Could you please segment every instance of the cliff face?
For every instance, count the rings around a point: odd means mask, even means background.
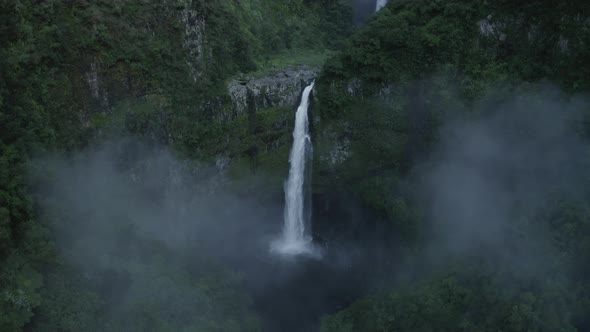
[[[27,330],[53,331],[75,326],[77,330],[134,330],[141,318],[125,314],[125,322],[107,322],[113,317],[103,317],[112,294],[102,294],[100,267],[85,286],[77,284],[77,273],[62,265],[46,225],[35,220],[40,216],[30,197],[27,170],[33,152],[68,150],[68,155],[130,135],[150,147],[168,146],[184,159],[201,161],[182,165],[139,161],[134,165],[118,165],[129,168],[126,174],[136,186],[149,185],[149,167],[153,164],[168,186],[156,191],[177,191],[186,180],[178,175],[186,170],[208,179],[201,190],[212,191],[224,184],[226,173],[252,169],[264,165],[280,170],[287,170],[291,117],[302,86],[315,76],[315,69],[287,69],[236,88],[228,91],[227,80],[239,73],[261,72],[274,56],[296,50],[322,51],[346,37],[338,29],[346,30],[349,22],[345,5],[341,1],[209,0],[43,1],[0,1],[0,163],[2,170],[0,177],[0,277],[0,321],[0,331],[19,331],[33,320]],[[149,323],[152,328],[179,330],[258,330],[240,318],[218,322],[214,318],[208,326],[186,321],[174,325],[164,314],[162,321]],[[136,302],[124,300],[130,313],[144,312]],[[235,294],[231,293],[231,308],[243,307]],[[134,147],[120,159],[134,160]],[[252,105],[258,110],[254,114],[241,114]],[[281,191],[282,174],[272,190]],[[129,264],[123,264],[123,275],[130,275]],[[184,292],[191,300],[205,297]],[[60,229],[68,218],[56,218]],[[212,307],[223,308],[216,301],[211,300]],[[69,308],[82,308],[71,316]],[[250,96],[254,103],[245,102],[243,96]],[[178,299],[175,293],[163,294]],[[271,190],[257,190],[260,195]],[[198,289],[192,281],[189,288]],[[38,271],[50,272],[48,277]]]
[[[322,120],[317,126],[314,148],[314,190],[329,192],[338,186],[355,193],[367,205],[394,219],[404,211],[396,211],[398,181],[414,168],[420,157],[429,153],[436,142],[440,124],[454,111],[472,110],[476,101],[498,92],[498,86],[516,90],[522,85],[547,80],[566,92],[586,91],[590,86],[588,67],[580,64],[588,62],[587,46],[590,42],[589,22],[590,6],[581,3],[557,5],[544,1],[536,1],[534,6],[514,3],[492,4],[483,0],[470,3],[465,1],[431,2],[426,7],[423,2],[401,1],[391,3],[377,13],[351,37],[348,45],[326,62],[317,81],[318,112]]]
[[[227,141],[229,127],[237,131],[239,119],[249,109],[258,111],[278,107],[288,114],[297,103],[304,85],[308,84],[319,74],[319,68],[300,64],[320,64],[327,48],[339,44],[350,30],[352,12],[344,2],[309,3],[304,0],[277,3],[269,0],[221,1],[187,0],[163,1],[148,0],[140,3],[135,1],[108,3],[70,2],[34,7],[40,17],[47,17],[49,22],[31,21],[33,30],[48,31],[45,35],[31,36],[35,49],[46,50],[45,54],[24,57],[50,59],[51,66],[45,69],[55,77],[46,93],[52,96],[50,102],[41,101],[54,124],[68,126],[68,132],[55,130],[72,144],[80,147],[95,139],[107,138],[113,130],[142,137],[161,144],[173,144],[200,159],[212,158],[220,153],[217,148]],[[300,61],[284,61],[284,54],[303,54]],[[269,73],[263,78],[250,73]],[[298,64],[280,69],[283,63]],[[40,91],[28,91],[29,95],[40,95]],[[229,81],[231,77],[247,77]],[[44,65],[35,63],[42,70]],[[42,82],[46,75],[39,75]]]
[[[191,6],[192,0],[185,1],[185,6],[180,12],[179,17],[183,27],[183,47],[187,52],[187,66],[189,67],[191,78],[196,82],[203,77],[204,72],[206,69],[207,60],[210,60],[211,54],[210,50],[206,50],[205,47],[206,23],[204,15]]]
[[[21,22],[27,27],[44,33],[30,36],[31,50],[45,50],[28,56],[33,59],[45,59],[56,74],[67,71],[69,82],[76,90],[80,109],[107,111],[123,99],[140,97],[150,94],[163,94],[169,99],[185,98],[189,95],[207,95],[223,84],[227,78],[239,72],[245,73],[258,69],[260,59],[272,57],[272,53],[297,48],[324,49],[327,35],[336,31],[324,29],[322,34],[317,33],[325,22],[320,15],[329,9],[338,13],[346,10],[336,5],[306,5],[304,1],[292,1],[282,4],[261,0],[234,1],[222,0],[213,3],[201,0],[149,1],[121,1],[115,4],[88,2],[68,2],[34,7],[35,16],[47,18],[41,21],[32,16]],[[288,33],[291,28],[299,32],[292,35]],[[36,63],[42,69],[46,62]]]
[[[237,115],[242,114],[248,109],[251,102],[255,104],[249,107],[256,109],[260,109],[281,106],[295,106],[304,87],[312,82],[319,75],[320,68],[316,67],[302,66],[293,66],[271,72],[268,76],[257,78],[249,78],[238,80],[233,80],[228,83],[228,92],[231,99],[233,113]]]
[[[588,88],[587,73],[572,69],[587,60],[586,44],[590,41],[588,11],[584,4],[554,6],[540,0],[535,6],[526,7],[516,4],[493,5],[485,1],[475,1],[472,6],[457,0],[451,4],[437,3],[428,8],[412,2],[394,2],[379,12],[363,27],[352,36],[350,44],[336,57],[327,62],[323,77],[319,80],[323,94],[329,93],[331,97],[323,99],[346,100],[347,96],[366,98],[393,94],[394,90],[416,79],[421,80],[438,75],[443,71],[453,71],[458,80],[465,80],[470,82],[462,85],[463,92],[474,97],[486,88],[480,82],[508,77],[529,81],[545,78],[555,82],[567,90],[581,90]],[[405,12],[416,13],[423,11],[417,18],[401,15]],[[549,16],[542,9],[545,5],[555,14]],[[454,24],[440,24],[444,21]]]

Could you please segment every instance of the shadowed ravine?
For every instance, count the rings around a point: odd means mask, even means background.
[[[253,301],[255,311],[260,317],[263,324],[263,331],[305,332],[317,331],[322,317],[338,312],[378,287],[375,278],[380,269],[387,269],[386,262],[392,263],[395,259],[395,244],[384,238],[382,228],[371,213],[352,201],[350,197],[338,193],[313,195],[313,210],[314,220],[313,235],[323,252],[322,260],[306,255],[278,255],[268,251],[267,243],[283,226],[273,221],[281,214],[278,207],[265,215],[265,223],[261,227],[241,236],[248,239],[241,254],[230,253],[223,259],[229,259],[228,264],[244,275],[244,286]],[[347,231],[336,230],[333,226],[336,222],[346,227]]]

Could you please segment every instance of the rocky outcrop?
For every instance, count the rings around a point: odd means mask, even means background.
[[[205,54],[205,28],[206,28],[204,16],[198,13],[192,6],[192,0],[183,0],[179,3],[184,6],[184,7],[180,13],[180,19],[184,28],[183,39],[183,46],[188,52],[187,64],[190,70],[191,77],[195,82],[203,76],[205,60],[205,58],[209,58],[210,54]]]
[[[320,69],[316,67],[302,66],[294,66],[274,71],[267,76],[260,78],[253,78],[237,79],[230,82],[227,87],[232,103],[232,111],[234,116],[245,113],[249,108],[259,109],[280,106],[292,106],[296,104],[304,87],[313,81],[318,74]]]
[[[504,22],[494,20],[492,15],[488,15],[485,19],[480,20],[478,23],[480,35],[486,37],[490,37],[495,38],[500,41],[505,41],[507,35],[503,31],[506,27],[506,23]]]
[[[525,32],[527,37],[526,41],[532,45],[539,42],[542,42],[548,38],[554,38],[555,42],[555,47],[562,53],[569,53],[570,49],[570,39],[561,32],[556,39],[546,32],[547,27],[537,24],[532,24],[521,17],[505,16],[497,16],[489,15],[478,22],[480,37],[490,38],[498,43],[504,42],[515,34],[516,31]],[[582,21],[579,17],[569,21],[564,16],[563,20],[568,23],[581,29],[588,25],[589,21]],[[507,35],[511,32],[512,35]]]
[[[332,169],[338,166],[346,161],[351,158],[352,154],[352,150],[351,143],[350,139],[345,135],[339,134],[335,132],[327,132],[322,139],[326,146],[326,151],[321,151],[320,156],[320,162],[325,163],[328,168]]]
[[[104,113],[109,112],[111,109],[109,93],[104,83],[104,81],[101,75],[101,69],[99,64],[95,58],[90,64],[87,70],[83,74],[87,89],[90,93],[91,100],[93,109],[97,109]]]

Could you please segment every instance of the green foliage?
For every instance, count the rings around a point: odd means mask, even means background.
[[[264,174],[266,179],[270,181],[267,192],[273,192],[279,189],[288,169],[289,150],[292,138],[291,134],[294,114],[290,107],[278,107],[256,111],[251,120],[246,114],[229,123],[227,131],[234,133],[229,140],[228,152],[233,161],[229,173],[235,178],[245,178],[259,173]],[[247,124],[253,120],[254,126]]]
[[[430,77],[438,72],[442,66],[450,66],[458,71],[456,80],[463,83],[463,95],[471,98],[485,92],[485,86],[508,78],[512,81],[550,79],[570,91],[578,91],[588,88],[588,82],[583,78],[586,68],[580,64],[588,57],[586,44],[590,35],[582,18],[590,9],[587,3],[575,2],[566,5],[540,0],[525,5],[505,2],[467,1],[422,1],[396,1],[382,10],[361,29],[351,37],[349,45],[327,63],[321,84],[347,84],[350,79],[360,79],[364,90],[370,95],[383,84],[394,83],[398,84]]]
[[[490,276],[480,275],[471,279],[458,279],[454,277],[447,277],[420,285],[415,285],[405,290],[389,293],[366,299],[335,315],[324,319],[322,323],[321,332],[340,331],[355,331],[360,330],[373,332],[384,331],[533,331],[577,331],[567,320],[567,315],[555,316],[555,308],[559,303],[563,304],[567,299],[553,297],[551,293],[534,294],[528,291],[516,291],[510,286],[494,283]],[[510,291],[504,291],[508,286]]]
[[[74,269],[70,270],[62,267],[48,275],[47,284],[43,291],[43,300],[38,310],[32,329],[36,331],[77,331],[81,330],[104,331],[259,331],[259,323],[255,316],[247,310],[248,299],[233,285],[238,282],[226,274],[220,273],[207,278],[200,279],[179,268],[176,262],[164,263],[161,257],[153,257],[144,263],[122,261],[118,262],[109,270],[98,270],[91,274],[82,275]],[[116,288],[118,293],[113,292],[111,288]]]
[[[424,1],[402,2],[398,5],[386,7],[364,27],[352,36],[350,43],[338,56],[333,63],[327,63],[326,76],[338,78],[353,75],[370,82],[388,80],[394,81],[407,80],[423,77],[436,70],[439,64],[456,63],[462,60],[460,53],[471,49],[473,36],[475,35],[477,26],[473,23],[477,16],[477,9],[471,3]]]
[[[283,2],[264,0],[232,1],[56,1],[0,1],[0,313],[0,331],[19,331],[33,319],[32,329],[39,331],[91,331],[102,325],[105,330],[163,330],[256,331],[258,323],[249,313],[240,313],[242,306],[229,304],[241,296],[213,279],[196,280],[182,271],[178,272],[180,279],[158,280],[153,270],[154,281],[135,290],[137,297],[148,288],[156,288],[180,282],[187,287],[177,297],[190,304],[200,297],[203,310],[210,308],[211,321],[191,321],[192,325],[174,326],[167,322],[177,308],[156,307],[165,302],[158,294],[128,304],[129,320],[105,322],[106,299],[96,285],[57,261],[50,234],[39,222],[28,192],[38,184],[25,177],[31,156],[47,151],[83,149],[93,140],[121,134],[132,134],[158,144],[173,144],[187,156],[208,160],[227,147],[223,132],[229,124],[222,125],[217,116],[227,108],[228,100],[220,97],[225,93],[225,79],[240,72],[251,72],[262,63],[270,67],[285,64],[285,54],[301,54],[297,61],[317,63],[322,62],[325,46],[336,47],[350,30],[349,7],[339,1],[308,2],[303,0]],[[273,150],[283,131],[267,128],[271,125],[261,118],[261,128],[251,143],[266,151]],[[186,47],[185,32],[195,29],[198,20],[205,23],[192,39],[203,38],[191,47],[203,47],[196,58]],[[276,165],[285,158],[282,151],[279,159],[266,152],[260,154],[261,164]],[[239,145],[231,153],[239,159],[248,154]],[[193,21],[182,21],[188,11]],[[167,318],[158,317],[158,311],[166,312]],[[40,271],[49,271],[44,282]]]
[[[401,246],[409,244],[415,246],[428,235],[428,224],[421,219],[421,208],[426,203],[407,192],[407,184],[402,180],[416,176],[412,170],[422,166],[423,158],[432,154],[440,123],[457,115],[462,117],[490,112],[488,105],[498,105],[515,94],[534,90],[536,85],[526,83],[548,80],[569,92],[587,92],[590,83],[587,66],[590,36],[586,20],[590,7],[584,2],[533,1],[525,4],[506,1],[392,1],[353,35],[343,50],[328,59],[317,85],[322,121],[322,132],[329,132],[341,142],[349,140],[352,152],[349,159],[335,166],[320,164],[318,186],[355,192],[364,203],[388,221],[387,238],[402,237]],[[528,215],[524,208],[511,218],[499,259],[493,252],[464,254],[468,259],[438,255],[434,266],[416,268],[397,266],[395,271],[408,269],[411,283],[388,284],[373,295],[323,319],[321,331],[584,331],[590,326],[584,312],[588,312],[588,209],[586,203],[588,192],[575,197],[549,198],[540,204],[544,208]],[[330,155],[330,137],[320,137],[319,157]],[[427,265],[428,260],[414,253],[405,259]],[[586,120],[579,124],[579,132],[587,138]],[[425,246],[426,256],[441,248]],[[586,173],[579,175],[579,181],[587,182]],[[542,256],[542,264],[532,258]]]
[[[313,1],[297,0],[285,2],[280,2],[269,0],[251,0],[238,2],[228,2],[227,7],[229,12],[237,18],[240,38],[244,39],[256,59],[264,59],[274,53],[286,50],[305,50],[309,49],[324,50],[326,46],[331,47],[337,46],[352,30],[352,14],[348,5],[344,1],[336,0]],[[234,25],[232,21],[227,21],[227,26]]]
[[[566,69],[586,57],[588,34],[587,26],[575,12],[588,13],[589,5],[579,2],[563,5],[540,0],[528,5],[505,2],[467,1],[460,0],[446,1],[421,0],[417,1],[392,1],[361,28],[354,33],[345,47],[327,60],[317,86],[324,132],[336,128],[335,136],[351,141],[352,158],[336,169],[337,175],[347,174],[344,180],[349,191],[357,186],[354,178],[363,177],[366,184],[360,186],[361,199],[393,220],[395,215],[388,211],[396,199],[396,183],[388,179],[404,177],[423,156],[428,155],[431,146],[436,140],[438,124],[453,112],[478,111],[473,102],[501,86],[501,91],[508,91],[520,85],[521,81],[551,80],[569,91],[578,91],[588,85],[589,80],[574,76],[587,70],[587,66],[579,66],[576,70]],[[320,164],[316,173],[327,172],[329,167]],[[322,177],[331,187],[336,180]],[[389,175],[380,176],[380,170],[387,170]],[[331,151],[322,151],[324,157]]]
[[[306,65],[310,66],[321,67],[327,58],[332,52],[328,50],[303,50],[285,50],[271,56],[265,56],[263,61],[260,62],[258,69],[254,72],[249,72],[247,76],[259,77],[263,77],[276,70],[297,65]]]
[[[40,295],[38,291],[42,283],[42,276],[34,270],[33,266],[27,261],[27,257],[16,254],[13,254],[4,260],[2,268],[0,272],[0,281],[2,285],[0,304],[3,314],[0,320],[0,326],[3,330],[10,331],[15,331],[20,329],[30,320],[33,315],[33,309],[40,304]]]
[[[90,283],[80,276],[76,275],[75,271],[71,271],[61,268],[47,275],[45,279],[45,286],[42,292],[42,301],[40,306],[37,311],[37,315],[34,326],[32,328],[33,331],[68,331],[95,330],[99,323],[98,314],[102,303],[100,297],[97,293],[92,291]]]
[[[521,81],[532,82],[547,78],[569,92],[584,92],[590,88],[590,30],[586,19],[590,13],[588,1],[535,0],[524,3],[509,1],[426,0],[392,1],[346,41],[352,31],[348,1],[332,0],[60,1],[0,1],[0,314],[0,331],[71,331],[258,331],[260,324],[250,309],[250,300],[239,290],[240,280],[227,271],[198,275],[155,244],[142,242],[151,254],[131,261],[122,257],[109,267],[97,267],[84,275],[59,259],[48,231],[41,225],[28,191],[37,184],[25,177],[29,157],[44,150],[82,150],[91,140],[122,133],[138,136],[152,143],[173,145],[185,156],[208,161],[225,153],[232,161],[229,172],[236,180],[265,173],[265,194],[276,195],[287,170],[292,113],[281,107],[232,118],[224,86],[227,79],[242,72],[260,75],[271,69],[292,64],[321,64],[329,57],[318,84],[320,124],[314,128],[316,147],[314,190],[348,190],[385,222],[385,236],[399,238],[402,246],[416,246],[425,231],[419,203],[403,190],[403,180],[437,140],[437,125],[452,111],[486,112],[475,103],[490,89],[502,85],[504,90],[491,98],[501,99]],[[548,249],[540,248],[549,267],[537,272],[530,261],[522,264],[518,274],[498,268],[504,262],[448,262],[442,272],[392,291],[383,291],[323,320],[322,331],[572,331],[588,329],[590,246],[588,192],[581,197],[561,197],[547,203],[538,215],[519,216],[514,222],[506,245],[517,254],[532,248],[522,235],[534,230],[549,240]],[[71,228],[75,220],[68,220],[68,214],[43,211],[45,220],[62,230]],[[343,145],[347,155],[341,160],[333,157],[334,142]],[[125,218],[118,218],[116,234],[130,234]],[[202,38],[187,50],[186,31]],[[487,17],[494,32],[481,31]],[[104,290],[110,285],[122,285],[115,293]],[[579,129],[588,135],[587,121]],[[338,54],[327,50],[343,48]]]

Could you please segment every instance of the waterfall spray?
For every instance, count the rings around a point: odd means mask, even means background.
[[[308,110],[309,106],[309,98],[314,85],[313,81],[303,92],[300,104],[296,112],[292,146],[289,159],[290,165],[289,176],[284,185],[285,197],[284,222],[282,237],[272,243],[271,249],[275,252],[294,255],[301,254],[319,255],[318,249],[313,246],[310,231],[311,219],[310,194],[310,170],[306,168],[306,163],[312,158],[312,144],[309,132]]]

